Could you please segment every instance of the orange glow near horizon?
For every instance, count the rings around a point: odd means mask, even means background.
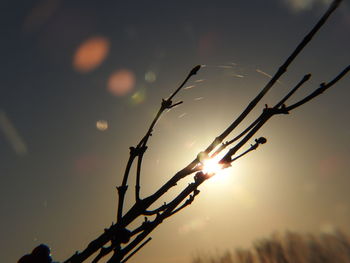
[[[93,37],[88,39],[81,44],[77,49],[74,55],[73,62],[73,66],[75,70],[81,73],[87,73],[97,68],[104,61],[108,54],[110,48],[110,44],[109,40],[104,37]]]

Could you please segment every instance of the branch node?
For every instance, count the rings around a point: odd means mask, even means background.
[[[190,76],[195,75],[196,75],[199,70],[201,67],[201,65],[199,65],[195,66],[192,70],[191,69]]]
[[[150,223],[152,223],[157,225],[162,223],[164,219],[164,215],[159,213],[160,212],[157,212],[155,220]],[[166,215],[165,217],[167,217]]]
[[[289,114],[289,113],[285,105],[282,105],[281,108],[277,108],[275,107],[271,108],[267,107],[266,103],[265,105],[265,108],[263,109],[263,113],[267,115],[267,116],[271,116],[279,114]]]
[[[126,185],[121,185],[123,186],[116,187],[118,191],[118,193],[119,195],[124,194],[125,194],[125,193],[127,190],[128,186]]]
[[[161,107],[164,109],[170,109],[172,105],[172,101],[169,99],[164,100],[166,99],[162,99]]]
[[[285,104],[282,104],[281,108],[277,109],[276,113],[273,114],[289,114],[289,110],[288,112],[287,108]]]
[[[129,230],[125,228],[120,228],[112,238],[112,244],[118,245],[121,244],[125,244],[129,242],[132,232]]]
[[[207,178],[208,180],[208,175],[203,173],[204,172],[200,171],[196,173],[194,177],[195,183],[195,184],[199,184],[206,180]],[[194,183],[190,183],[189,185],[193,184]]]
[[[130,147],[129,148],[131,157],[132,156],[137,156],[137,148],[136,148],[132,146]]]
[[[324,92],[327,88],[327,86],[325,82],[322,82],[320,85],[319,92],[320,94]]]

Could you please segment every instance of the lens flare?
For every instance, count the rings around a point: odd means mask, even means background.
[[[108,128],[108,122],[105,120],[100,120],[96,122],[96,128],[101,131],[106,131]]]
[[[88,39],[79,46],[74,55],[73,62],[73,66],[75,70],[81,73],[87,73],[95,69],[102,64],[102,63],[106,58],[109,52],[110,47],[110,43],[108,39],[104,37],[93,37]]]
[[[132,91],[135,85],[136,79],[134,73],[131,71],[126,69],[122,69],[115,72],[110,76],[108,81],[107,88],[109,92],[113,95],[118,96],[123,96],[127,94]]]
[[[152,83],[156,81],[157,77],[156,73],[152,71],[147,71],[145,74],[145,81],[149,83]]]

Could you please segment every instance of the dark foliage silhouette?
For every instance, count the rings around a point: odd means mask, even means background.
[[[51,263],[52,261],[52,259],[50,253],[50,248],[47,246],[43,244],[42,244],[33,249],[33,250],[31,253],[24,256],[20,259],[19,259],[18,263]]]
[[[268,238],[256,241],[252,248],[248,249],[237,249],[232,252],[227,251],[221,255],[213,256],[197,256],[191,261],[194,263],[350,263],[350,237],[341,231],[336,231],[333,233],[325,233],[316,235],[310,234],[300,234],[292,232],[289,232],[283,235],[275,234]]]

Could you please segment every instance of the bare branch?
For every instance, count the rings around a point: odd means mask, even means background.
[[[153,239],[151,237],[149,238],[145,241],[131,253],[123,260],[122,259],[121,263],[125,263],[128,260],[142,248],[150,241]]]
[[[274,108],[280,108],[301,86],[307,81],[311,78],[311,74],[306,74],[308,75],[305,75],[301,81],[286,95],[280,102],[276,104]]]
[[[182,205],[173,211],[170,215],[171,216],[180,211],[189,205],[193,202],[195,198],[200,192],[198,189],[195,189],[192,195],[190,195],[188,199],[182,204],[184,205]]]
[[[287,70],[288,67],[298,55],[311,40],[313,37],[327,20],[331,14],[332,14],[342,1],[343,0],[334,0],[328,9],[318,22],[312,29],[304,38],[292,53],[282,65],[275,74],[266,85],[263,89],[250,103],[247,107],[233,123],[208,146],[205,152],[209,153],[229,135],[245,118],[257,104],[261,100],[277,81]]]
[[[161,115],[166,109],[170,109],[182,103],[183,102],[178,102],[173,105],[171,100],[180,90],[184,86],[191,76],[196,75],[201,66],[198,65],[192,69],[186,78],[180,86],[173,92],[169,98],[165,100],[163,99],[159,110],[151,124],[146,134],[139,143],[136,148],[130,146],[130,156],[124,173],[122,185],[118,189],[118,208],[117,219],[118,223],[121,220],[123,211],[124,200],[127,189],[127,182],[131,167],[135,158],[138,156],[138,161],[136,178],[135,193],[135,197],[137,202],[140,198],[139,194],[140,190],[140,181],[142,161],[143,155],[147,148],[146,145],[148,140],[151,135],[155,125],[159,119]]]
[[[245,155],[251,151],[256,150],[260,144],[265,144],[267,142],[266,138],[262,137],[258,138],[260,139],[255,139],[255,144],[251,145],[251,147],[247,150],[241,154],[237,156],[231,160],[231,163],[237,160]]]
[[[140,185],[141,171],[143,156],[146,150],[147,150],[147,146],[141,146],[140,150],[141,149],[142,149],[139,155],[138,154],[137,167],[136,176],[135,193],[135,199],[137,203],[140,199]]]
[[[117,222],[118,222],[121,220],[122,216],[123,207],[125,195],[126,192],[128,187],[127,185],[127,181],[130,171],[132,164],[137,155],[137,151],[134,147],[130,147],[130,152],[129,159],[127,163],[123,178],[122,185],[118,187],[117,186],[118,194],[118,203]]]
[[[169,110],[183,103],[183,101],[180,101],[173,104],[171,100],[181,89],[187,82],[189,79],[191,77],[197,73],[201,67],[202,66],[198,65],[197,66],[193,68],[185,79],[179,87],[171,94],[169,98],[165,100],[163,98],[161,105],[160,109],[159,109],[146,134],[143,138],[139,143],[137,147],[146,147],[148,140],[151,135],[154,128],[162,113],[167,109]],[[135,195],[136,201],[140,200],[140,180],[141,172],[142,160],[144,152],[139,155],[137,169],[136,181],[135,190]]]
[[[108,247],[103,247],[100,249],[100,253],[95,257],[91,263],[96,263],[105,256],[109,254],[109,253],[113,251],[113,245],[112,245]]]
[[[198,65],[192,69],[186,78],[183,82],[173,94],[172,93],[168,99],[169,100],[171,100],[180,90],[186,83],[191,76],[192,78],[192,76],[197,74],[197,73],[201,67],[201,65]]]
[[[347,74],[350,70],[350,65],[349,65],[339,74],[331,81],[327,84],[323,83],[319,85],[321,86],[308,96],[296,103],[287,107],[286,108],[287,111],[290,111],[300,106],[313,99],[321,94],[325,91],[332,86]]]
[[[143,214],[146,215],[154,215],[159,213],[163,211],[167,208],[167,204],[165,202],[163,205],[156,209],[152,210],[149,211],[149,210],[144,211]]]
[[[233,159],[230,158],[254,135],[273,115],[280,114],[288,114],[288,110],[284,107],[284,102],[288,100],[304,83],[310,79],[311,74],[306,74],[302,79],[287,95],[283,98],[272,108],[268,108],[267,105],[262,114],[250,125],[240,134],[236,137],[230,141],[222,145],[216,152],[221,151],[230,144],[240,138],[249,131],[250,131],[236,146],[230,149],[228,153],[224,156],[220,162],[228,165],[241,156],[241,155]]]
[[[191,71],[181,85],[170,95],[168,99],[163,99],[160,108],[145,135],[140,141],[136,147],[130,147],[130,155],[126,167],[121,186],[118,189],[119,198],[118,203],[118,219],[116,224],[105,230],[106,231],[93,241],[80,253],[77,252],[64,263],[80,263],[84,261],[100,249],[102,250],[95,259],[96,263],[105,253],[114,251],[113,257],[107,262],[124,262],[129,258],[127,256],[130,252],[130,256],[137,252],[147,241],[138,246],[153,230],[167,218],[181,210],[190,204],[199,192],[198,187],[211,176],[200,171],[195,174],[194,181],[182,190],[172,201],[152,211],[146,210],[165,194],[168,190],[176,185],[179,180],[197,171],[200,160],[199,155],[190,163],[184,168],[179,171],[153,194],[143,199],[140,198],[140,180],[143,156],[147,148],[147,142],[152,134],[153,130],[161,115],[165,110],[170,109],[182,103],[181,101],[173,104],[172,100],[185,84],[192,75],[196,74],[200,67],[196,66]],[[273,116],[279,114],[288,114],[289,111],[304,104],[320,94],[339,80],[350,70],[350,65],[347,68],[328,84],[324,84],[318,89],[302,100],[286,108],[284,104],[310,76],[306,75],[287,95],[272,108],[266,107],[260,116],[241,133],[235,138],[218,148],[220,152],[228,145],[240,139],[242,139],[224,155],[220,162],[228,166],[234,161],[251,151],[257,148],[259,144],[265,143],[267,139],[261,138],[257,139],[251,147],[240,155],[233,157],[240,148],[245,145],[266,122]],[[313,28],[304,38],[261,91],[248,105],[238,117],[205,149],[204,153],[207,157],[246,117],[256,106],[259,102],[286,71],[289,66],[322,26],[333,12],[338,6],[342,0],[334,0],[327,11]],[[125,195],[128,187],[127,182],[131,167],[136,158],[138,158],[137,165],[135,192],[136,203],[123,215],[123,207]],[[129,231],[126,227],[136,219],[144,215],[156,215],[155,220],[149,221],[146,217],[146,221],[133,231]],[[102,247],[111,240],[111,245],[103,250]],[[121,248],[123,243],[125,247]]]

